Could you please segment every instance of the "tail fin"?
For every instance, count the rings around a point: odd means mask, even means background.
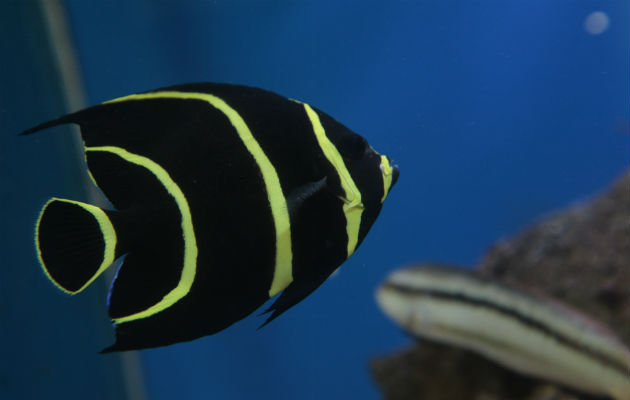
[[[36,246],[39,259],[45,273],[54,284],[62,290],[71,294],[75,294],[81,291],[113,263],[116,258],[120,255],[117,251],[117,235],[111,217],[115,216],[116,212],[103,210],[95,206],[71,200],[52,198],[44,206],[37,221],[36,234]]]

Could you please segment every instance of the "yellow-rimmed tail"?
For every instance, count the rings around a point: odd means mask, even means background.
[[[44,205],[37,222],[35,239],[38,258],[47,277],[61,290],[70,294],[75,294],[83,290],[106,269],[113,263],[116,257],[117,237],[112,218],[115,212],[102,210],[101,208],[81,202],[64,199],[52,198]]]

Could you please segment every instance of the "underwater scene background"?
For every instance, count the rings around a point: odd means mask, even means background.
[[[249,398],[303,399],[342,398],[376,399],[382,397],[367,368],[371,358],[406,347],[413,340],[388,320],[374,302],[375,289],[392,270],[412,262],[432,260],[472,267],[495,240],[519,232],[541,216],[599,193],[626,170],[629,164],[630,86],[630,7],[628,1],[391,1],[245,1],[157,0],[59,1],[12,0],[0,2],[0,182],[0,247],[0,398],[96,399]],[[16,137],[22,130],[63,113],[120,96],[172,84],[199,81],[238,83],[264,88],[315,105],[367,139],[375,149],[392,157],[402,173],[380,216],[359,250],[317,291],[269,325],[256,331],[263,319],[253,315],[215,335],[167,347],[113,355],[97,354],[114,340],[105,307],[108,279],[103,277],[87,292],[71,297],[57,291],[40,270],[33,246],[33,228],[41,207],[51,195],[88,201],[90,194],[75,134],[69,127],[28,137]],[[599,10],[599,23],[587,17]]]

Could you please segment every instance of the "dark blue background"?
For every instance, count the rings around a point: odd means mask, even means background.
[[[188,343],[140,352],[148,399],[199,398],[262,398],[291,399],[352,398],[371,399],[379,396],[367,370],[370,358],[400,349],[410,342],[374,305],[374,290],[391,269],[416,261],[436,261],[473,266],[495,240],[514,234],[541,216],[597,193],[623,172],[629,164],[629,7],[627,1],[392,1],[173,1],[123,0],[98,1],[69,0],[67,8],[89,104],[134,92],[187,81],[214,81],[255,85],[316,105],[368,139],[374,149],[393,157],[402,174],[375,226],[357,253],[319,290],[264,329],[255,331],[263,319],[252,317],[216,335]],[[601,35],[589,35],[582,26],[587,15],[599,9],[610,15],[610,28]],[[68,348],[69,358],[58,362],[74,362],[74,353],[89,354],[98,364],[109,358],[93,354],[98,347]],[[55,116],[34,109],[18,123],[30,125]],[[19,268],[39,269],[32,254],[19,254]],[[18,169],[37,161],[37,149],[24,158],[10,165]],[[80,321],[72,321],[64,329],[85,330]],[[10,123],[13,131],[1,130],[3,138],[25,127]],[[45,287],[45,279],[33,273],[34,286]],[[107,331],[109,322],[104,318],[93,323]],[[104,300],[91,312],[104,314]],[[34,220],[39,210],[21,210]],[[67,305],[50,311],[62,315]],[[81,303],[81,295],[64,303]],[[52,188],[45,196],[61,195]],[[2,157],[11,151],[3,146]],[[49,178],[64,181],[61,175]]]

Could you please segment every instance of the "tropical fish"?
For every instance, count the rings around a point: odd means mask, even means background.
[[[377,301],[384,312],[413,335],[464,348],[481,354],[515,371],[565,385],[570,388],[594,395],[606,395],[617,400],[630,399],[630,350],[602,324],[556,300],[542,298],[533,294],[505,286],[462,269],[442,266],[423,265],[394,271],[377,291]]]
[[[265,313],[271,313],[263,326],[309,295],[359,247],[380,212],[383,202],[400,174],[389,158],[374,151],[367,141],[315,107],[257,88],[225,84],[199,83],[167,87],[114,99],[36,126],[21,133],[28,134],[61,124],[74,123],[80,127],[89,174],[116,210],[110,210],[72,200],[52,198],[43,207],[36,226],[36,250],[44,272],[58,288],[73,295],[82,291],[116,260],[124,258],[112,281],[107,302],[109,315],[115,328],[116,342],[103,352],[148,348],[196,339],[222,330],[253,312],[269,299],[281,293]]]

